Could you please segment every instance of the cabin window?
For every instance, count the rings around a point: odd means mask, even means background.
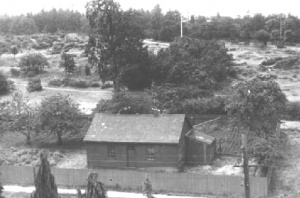
[[[148,149],[147,147],[147,160],[155,160],[155,149],[153,147],[149,147]]]
[[[115,157],[116,155],[115,151],[115,147],[113,146],[108,146],[108,156],[111,157]]]

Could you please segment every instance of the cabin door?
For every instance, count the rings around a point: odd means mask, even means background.
[[[127,146],[127,167],[136,167],[136,160],[135,151],[135,147],[133,146]]]

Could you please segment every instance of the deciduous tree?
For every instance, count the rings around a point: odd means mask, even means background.
[[[271,80],[264,81],[256,77],[256,78],[243,83],[238,84],[236,88],[236,92],[226,101],[226,110],[229,116],[234,120],[237,125],[242,127],[251,132],[256,134],[257,137],[264,138],[274,135],[277,124],[285,108],[285,104],[287,100],[286,97],[276,82]]]
[[[255,33],[254,38],[259,41],[261,42],[266,46],[268,41],[271,39],[271,35],[267,32],[264,30],[260,30],[256,32]]]
[[[67,133],[78,133],[80,128],[78,120],[79,120],[81,114],[78,108],[78,104],[73,101],[69,96],[65,95],[58,94],[45,98],[41,103],[41,105],[38,110],[36,127],[40,128],[40,132],[48,133],[57,136],[57,142],[60,146],[62,143],[62,136]]]
[[[125,12],[120,9],[120,5],[112,0],[93,0],[87,4],[86,8],[87,10],[86,14],[93,32],[93,33],[90,37],[89,48],[87,52],[89,55],[90,63],[96,65],[98,68],[99,75],[102,80],[112,80],[114,83],[114,87],[117,92],[120,88],[120,80],[123,68],[132,65],[142,64],[145,60],[140,58],[147,52],[143,45],[142,40],[144,36],[143,32],[140,27],[134,24],[135,14],[130,11]]]
[[[7,129],[12,131],[17,132],[25,136],[26,138],[26,144],[30,144],[31,142],[31,136],[34,131],[35,131],[36,117],[36,108],[32,107],[28,104],[28,98],[25,98],[21,92],[17,91],[12,94],[12,99],[8,104],[9,113],[7,115],[10,119],[10,120],[7,124]]]

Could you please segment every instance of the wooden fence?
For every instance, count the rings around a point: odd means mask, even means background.
[[[164,191],[184,193],[212,194],[215,195],[244,195],[243,177],[237,176],[228,176],[226,175],[222,176],[185,173],[172,173],[150,172],[131,170],[101,169],[94,170],[84,169],[68,169],[52,168],[51,171],[55,178],[56,184],[59,186],[70,186],[68,187],[82,186],[86,185],[86,181],[88,174],[92,171],[97,172],[99,175],[98,180],[104,182],[107,187],[120,187],[123,189],[141,189],[143,181],[145,180],[145,175],[147,174],[153,184],[155,191]],[[2,184],[7,185],[11,184],[15,185],[32,186],[34,183],[34,178],[38,171],[38,168],[34,167],[16,166],[0,166]],[[251,195],[258,197],[267,197],[268,193],[268,181],[267,177],[250,177],[251,187]]]

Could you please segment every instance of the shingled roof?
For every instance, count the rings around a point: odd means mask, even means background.
[[[193,126],[193,130],[192,128],[191,131],[186,134],[186,136],[195,140],[206,143],[207,144],[211,144],[215,139],[215,138],[209,135],[204,133],[205,132],[202,132],[203,129],[198,126],[200,125],[197,125]]]
[[[161,143],[178,144],[181,134],[183,126],[185,115],[183,114],[175,114],[161,115],[156,117],[152,114],[96,114],[89,129],[83,141],[90,142],[105,142],[138,143]]]

